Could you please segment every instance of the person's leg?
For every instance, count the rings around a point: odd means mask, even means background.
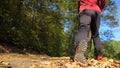
[[[81,14],[80,12],[79,21],[79,26],[78,33],[76,35],[74,44],[76,52],[74,59],[74,61],[77,61],[84,62],[85,60],[84,54],[87,49],[88,33],[88,32],[90,28],[91,18],[91,14],[94,12],[92,11],[87,10],[83,11]]]
[[[91,28],[93,41],[95,48],[94,49],[94,53],[96,58],[96,60],[98,56],[102,56],[101,45],[101,41],[99,36],[99,32],[100,20],[100,13],[96,12],[96,13],[93,18],[91,24]]]
[[[75,37],[74,47],[75,45],[75,47],[78,46],[79,42],[82,40],[83,40],[87,41],[88,39],[88,32],[90,28],[91,16],[90,16],[85,12],[87,11],[82,11],[84,12],[80,13],[79,18],[79,27],[78,25],[79,29],[78,27],[78,32]]]

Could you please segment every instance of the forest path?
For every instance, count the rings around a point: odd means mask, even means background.
[[[93,59],[88,59],[86,63],[85,64],[74,62],[69,58],[71,57],[52,57],[45,55],[30,54],[26,54],[10,53],[1,53],[0,56],[0,68],[120,68],[120,61],[117,60],[109,59],[105,62],[98,62],[97,60]]]

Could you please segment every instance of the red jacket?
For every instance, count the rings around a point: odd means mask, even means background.
[[[81,12],[86,9],[89,9],[94,10],[100,12],[102,11],[105,6],[105,5],[107,1],[108,0],[100,0],[101,3],[98,7],[98,1],[96,0],[80,0],[79,2],[79,6],[78,11]]]

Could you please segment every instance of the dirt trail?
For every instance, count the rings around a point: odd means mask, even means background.
[[[119,60],[107,59],[107,57],[103,63],[103,61],[101,62],[94,59],[87,59],[87,62],[83,64],[84,63],[77,62],[73,62],[70,57],[51,57],[46,55],[32,54],[24,52],[26,53],[24,54],[20,54],[19,51],[22,51],[20,50],[14,50],[16,49],[18,48],[13,48],[11,49],[11,47],[7,47],[2,45],[0,45],[0,68],[120,68],[120,60],[118,61]],[[18,53],[15,53],[11,50],[13,50]]]
[[[3,53],[1,54],[0,55],[0,68],[120,68],[120,61],[115,60],[111,59],[107,60],[109,61],[103,62],[99,62],[93,59],[88,59],[86,63],[85,64],[73,62],[70,58],[71,57],[50,57],[46,55],[40,55],[28,54],[24,55],[26,54],[11,53]]]
[[[44,55],[40,56],[42,55],[37,55],[25,54],[27,55],[23,54],[11,53],[12,54],[7,53],[3,53],[5,54],[0,54],[0,60],[1,66],[0,64],[1,67],[0,68],[2,68],[3,65],[3,68],[4,68],[6,64],[6,68],[7,66],[11,66],[11,68],[28,68],[33,64],[40,63],[38,62],[44,61],[44,58],[41,57],[44,57],[44,56]],[[46,57],[47,59],[47,56],[45,56]]]

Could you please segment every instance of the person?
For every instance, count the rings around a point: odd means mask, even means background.
[[[79,6],[78,10],[79,14],[79,25],[78,32],[75,37],[74,48],[75,48],[75,52],[74,61],[81,62],[85,62],[86,59],[84,55],[86,51],[88,46],[87,44],[88,40],[88,34],[90,29],[91,31],[92,37],[94,45],[94,51],[95,59],[99,60],[103,58],[102,52],[101,49],[101,41],[99,35],[100,18],[100,15],[104,8],[107,2],[107,0],[79,0]]]

